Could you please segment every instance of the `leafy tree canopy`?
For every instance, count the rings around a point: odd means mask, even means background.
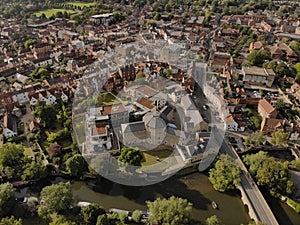
[[[215,190],[222,192],[223,192],[234,189],[240,182],[240,167],[234,163],[234,162],[233,158],[227,155],[221,155],[215,164],[214,168],[212,168],[209,172],[209,179],[213,186]]]
[[[55,108],[52,104],[48,105],[44,104],[46,103],[42,101],[39,101],[35,107],[35,109],[33,113],[36,118],[40,118],[45,124],[46,128],[49,128],[55,126],[57,119],[56,115],[57,113],[56,109]]]
[[[261,65],[265,62],[263,61],[270,59],[270,53],[268,51],[264,50],[259,50],[261,51],[255,50],[254,50],[247,56],[247,60],[252,64],[250,65],[257,66]]]
[[[91,204],[87,206],[83,208],[82,208],[81,212],[83,219],[86,224],[96,224],[98,220],[98,216],[101,215],[105,215],[106,212],[105,211],[102,207],[96,204]]]
[[[141,165],[141,161],[143,158],[143,157],[139,149],[137,148],[124,147],[121,149],[121,153],[118,159],[118,160],[126,165],[140,166]]]
[[[245,143],[243,144],[248,145],[252,145],[257,146],[263,144],[263,143],[265,140],[265,138],[262,132],[261,131],[257,131],[255,132],[254,132],[249,136],[245,139]]]
[[[291,194],[294,186],[292,181],[290,181],[291,174],[288,168],[288,162],[284,162],[276,161],[272,158],[268,157],[268,155],[264,152],[261,151],[257,153],[251,155],[247,155],[242,159],[249,168],[249,173],[256,178],[258,185],[264,186],[268,187],[272,195],[277,197],[281,194],[282,195],[287,195]]]
[[[272,137],[271,142],[276,145],[285,145],[287,144],[287,140],[289,136],[289,134],[288,133],[283,131],[284,130],[278,130],[273,133],[272,132]]]
[[[134,210],[132,214],[132,217],[133,221],[137,222],[135,223],[140,223],[141,217],[142,219],[142,214],[140,210]]]
[[[88,171],[88,166],[84,158],[79,154],[77,154],[73,156],[66,161],[66,167],[71,176],[77,177],[82,176],[83,173],[87,171]]]
[[[6,217],[1,219],[0,221],[0,225],[21,225],[23,224],[21,219],[16,219],[12,216],[13,217]]]
[[[73,198],[71,190],[71,186],[70,183],[58,183],[60,184],[56,184],[49,186],[44,187],[41,192],[41,196],[40,196],[42,204],[39,206],[38,213],[42,218],[47,218],[51,217],[52,214],[64,214],[69,210],[71,205],[72,205]]]
[[[5,184],[0,184],[0,217],[6,216],[7,214],[11,212],[11,210],[13,207],[15,203],[14,194],[15,190],[12,185],[13,184],[7,183],[3,183]]]
[[[206,219],[205,224],[208,225],[221,225],[223,224],[220,220],[216,215],[214,215]]]
[[[106,215],[107,214],[103,214],[98,216],[96,225],[109,225],[110,223]]]
[[[190,224],[190,223],[192,219],[192,204],[190,203],[185,199],[180,198],[172,196],[168,199],[161,199],[159,198],[153,202],[147,201],[147,205],[150,213],[149,220],[150,223],[154,223],[164,225],[175,225],[182,224],[180,225]]]

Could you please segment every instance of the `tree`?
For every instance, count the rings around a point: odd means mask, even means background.
[[[76,225],[76,223],[69,220],[64,216],[60,215],[58,216],[56,216],[49,225]]]
[[[119,155],[118,161],[126,165],[140,166],[141,165],[141,161],[143,158],[143,157],[139,149],[137,148],[123,147],[121,150],[120,157]]]
[[[23,160],[24,158],[24,153],[23,155],[24,150],[24,146],[22,145],[17,145],[13,143],[8,142],[0,147],[0,169],[5,175],[8,179],[15,179],[13,180],[19,179],[20,175],[22,171],[22,168],[24,164]]]
[[[141,79],[145,77],[145,74],[141,71],[137,73],[136,76],[136,80]]]
[[[300,49],[300,43],[296,41],[291,41],[289,45],[290,48],[295,51],[299,51]]]
[[[191,222],[192,218],[192,204],[190,203],[185,199],[180,198],[172,196],[168,199],[161,199],[159,198],[152,202],[148,201],[147,202],[148,209],[149,213],[149,220],[150,224],[154,223],[164,225],[176,225],[180,224],[183,225],[188,224]]]
[[[207,218],[205,222],[206,225],[221,225],[222,224],[218,217],[215,215],[212,216]]]
[[[13,167],[19,164],[20,164],[20,162],[24,156],[23,151],[24,153],[24,146],[20,145],[17,145],[13,143],[8,142],[0,147],[0,168],[3,167],[10,166],[8,167]]]
[[[262,117],[257,113],[255,114],[254,115],[250,117],[250,120],[253,122],[256,129],[260,129],[262,120]]]
[[[258,170],[261,166],[263,162],[264,161],[268,159],[268,156],[266,152],[260,151],[258,153],[244,156],[243,159],[244,163],[248,166],[250,174],[255,177]]]
[[[125,225],[128,219],[128,214],[125,212],[119,212],[118,215],[119,221],[120,219],[121,224]]]
[[[222,192],[223,192],[234,189],[240,182],[240,168],[239,166],[235,164],[233,158],[227,155],[221,155],[215,164],[214,168],[212,168],[209,172],[209,179],[213,186],[215,190]]]
[[[169,67],[166,71],[166,77],[169,78],[170,78],[172,74],[172,71]]]
[[[41,197],[41,204],[39,207],[38,212],[39,216],[46,219],[51,217],[51,215],[56,214],[65,214],[70,208],[72,204],[73,198],[71,190],[71,186],[69,182],[67,183],[62,183],[62,182],[58,184],[54,184],[50,186],[47,186],[42,189],[40,199]]]
[[[280,195],[288,195],[292,193],[294,184],[293,183],[290,179],[291,175],[289,170],[288,167],[288,163],[284,163],[277,161],[273,159],[270,159],[263,161],[262,165],[259,168],[257,172],[256,177],[258,185],[260,185],[265,186],[269,188],[272,195],[276,197],[280,197]]]
[[[51,159],[54,157],[59,156],[62,152],[62,148],[59,144],[53,143],[55,144],[51,144],[48,149],[48,154]]]
[[[82,208],[81,212],[83,220],[86,224],[96,224],[98,219],[98,216],[101,215],[105,215],[106,212],[105,211],[102,207],[96,204],[91,204],[87,206],[83,208]]]
[[[265,68],[270,69],[272,69],[275,73],[276,69],[276,68],[278,64],[277,60],[271,60],[273,61],[266,62],[264,65]]]
[[[79,154],[77,154],[73,156],[66,161],[66,167],[71,176],[78,177],[82,176],[83,173],[87,171],[88,171],[88,166],[84,158]]]
[[[273,159],[268,157],[267,153],[261,151],[257,153],[251,155],[247,155],[242,159],[248,167],[250,172],[252,176],[256,178],[258,185],[264,186],[268,187],[272,195],[279,198],[279,194],[284,195],[288,195],[292,193],[293,187],[293,183],[290,179],[291,175],[288,166],[288,162],[284,162],[276,161]]]
[[[275,104],[275,109],[278,111],[282,112],[283,111],[285,107],[285,103],[283,99],[278,99],[276,103]]]
[[[263,144],[263,143],[265,140],[265,138],[262,132],[261,131],[257,131],[255,132],[254,132],[249,136],[245,139],[245,143],[243,144],[248,145],[252,145],[257,146]]]
[[[0,184],[0,217],[6,216],[9,212],[10,213],[15,203],[14,193],[15,191],[12,184],[8,183],[3,183],[5,184]]]
[[[33,39],[29,39],[25,41],[24,46],[25,48],[29,48],[30,46],[36,44],[37,42],[37,40]]]
[[[132,214],[132,217],[133,221],[137,222],[135,223],[140,223],[142,216],[142,214],[140,210],[134,210]]]
[[[44,123],[45,121],[45,127],[47,128],[51,128],[55,126],[56,124],[57,119],[56,114],[57,113],[55,108],[52,104],[50,105],[46,105],[45,102],[41,101],[39,101],[35,107],[35,109],[33,113],[36,118],[40,118]]]
[[[46,133],[48,134],[47,141],[50,143],[54,143],[56,140],[58,136],[56,132],[49,132],[51,133]]]
[[[107,214],[103,214],[98,216],[96,225],[109,225],[110,224],[108,219],[106,215]]]
[[[276,67],[275,71],[277,75],[280,75],[278,76],[282,77],[286,75],[290,75],[290,70],[288,66],[283,62],[280,62]]]
[[[295,78],[297,82],[299,82],[300,84],[300,62],[296,63],[293,67],[294,70],[295,68],[296,74],[296,78]]]
[[[21,176],[22,180],[39,180],[45,178],[47,175],[47,169],[46,167],[41,160],[37,161],[34,161],[27,163],[23,169],[23,173]]]
[[[1,219],[0,221],[0,225],[22,225],[22,220],[20,219],[15,219],[14,216],[10,216],[12,217],[6,217]]]
[[[289,134],[288,133],[283,131],[284,130],[277,130],[276,132],[272,133],[272,137],[271,142],[276,145],[285,145],[287,144],[287,140],[289,136]]]
[[[264,50],[259,50],[261,51],[255,50],[254,50],[247,56],[247,60],[251,63],[251,65],[255,66],[262,65],[264,61],[270,58],[270,53],[268,51]]]
[[[156,27],[157,25],[158,24],[154,21],[147,21],[146,26],[148,27],[152,26],[150,27]]]

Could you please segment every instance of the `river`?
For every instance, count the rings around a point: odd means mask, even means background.
[[[169,197],[173,195],[188,199],[193,205],[193,215],[196,220],[204,222],[207,217],[215,214],[227,225],[239,225],[242,223],[247,224],[250,219],[247,213],[247,211],[240,199],[238,192],[231,192],[227,194],[217,192],[212,187],[205,174],[195,173],[184,177],[174,177],[158,184],[142,187],[130,187],[121,185],[105,180],[101,181],[95,185],[82,182],[74,182],[72,186],[74,197],[76,201],[85,201],[97,203],[103,206],[107,210],[110,208],[117,208],[129,210],[139,209],[144,210],[146,209],[146,200],[154,200],[158,197]],[[212,208],[211,203],[213,200],[217,203],[219,208],[216,210]]]
[[[233,191],[229,193],[221,193],[214,190],[208,179],[207,175],[200,173],[194,173],[189,175],[180,177],[175,176],[158,184],[142,187],[130,187],[117,184],[107,180],[103,179],[96,184],[90,182],[76,181],[72,183],[72,189],[74,198],[76,202],[81,201],[91,202],[100,204],[107,210],[110,208],[117,208],[129,210],[133,210],[137,209],[146,210],[146,200],[154,200],[158,197],[169,197],[173,195],[188,199],[193,205],[193,215],[196,220],[203,222],[208,217],[215,214],[222,220],[225,225],[234,225],[247,224],[250,219],[247,213],[247,209],[243,204],[237,191]],[[278,199],[271,197],[267,190],[261,190],[280,225],[300,225],[300,215]],[[24,219],[24,225],[41,225],[41,221],[37,218]],[[218,210],[212,209],[211,202],[214,201],[218,204]]]

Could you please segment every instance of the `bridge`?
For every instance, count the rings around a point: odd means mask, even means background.
[[[242,199],[243,203],[248,206],[249,212],[249,216],[255,221],[261,221],[266,223],[269,225],[279,225],[274,215],[257,186],[250,175],[247,169],[238,155],[227,143],[225,139],[222,144],[220,152],[230,155],[241,168],[241,184],[237,188],[241,191]]]

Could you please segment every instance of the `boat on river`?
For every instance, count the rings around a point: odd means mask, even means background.
[[[219,208],[218,207],[217,203],[214,201],[212,201],[212,207],[215,209]]]

